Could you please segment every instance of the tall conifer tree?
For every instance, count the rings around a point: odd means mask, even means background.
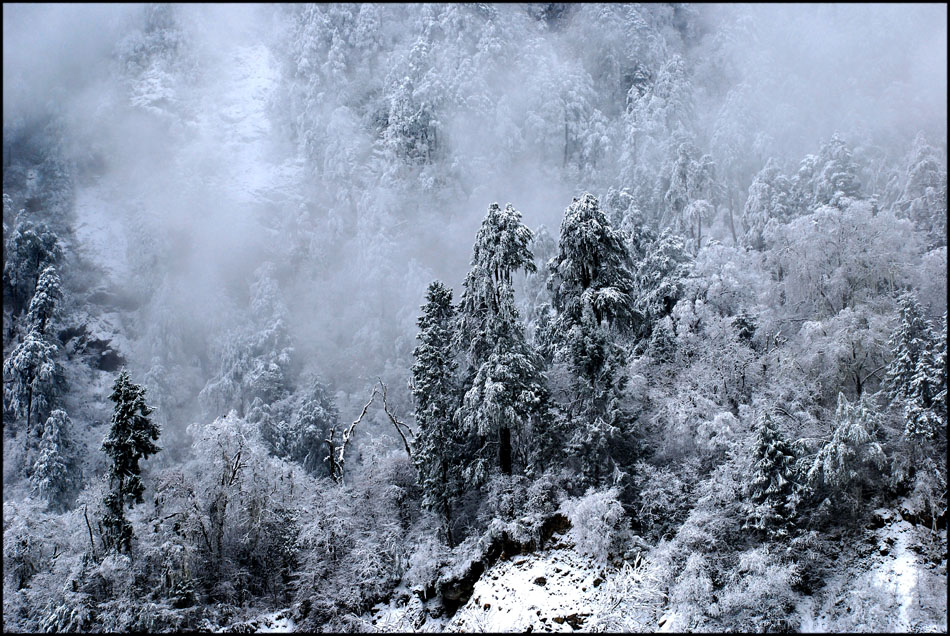
[[[132,508],[134,504],[143,502],[144,485],[141,480],[139,461],[161,450],[155,443],[160,433],[159,427],[148,418],[153,409],[145,403],[145,388],[131,383],[127,370],[123,370],[117,378],[110,398],[115,404],[111,428],[102,445],[102,450],[113,460],[109,469],[110,492],[105,498],[106,513],[103,522],[105,529],[104,541],[107,547],[126,553],[131,551],[132,528],[125,516],[125,504]]]
[[[516,270],[536,271],[529,246],[533,233],[521,223],[521,214],[509,204],[504,210],[492,203],[477,235],[470,271],[465,280],[460,311],[460,340],[467,354],[468,368],[467,388],[460,411],[462,423],[467,430],[487,442],[497,443],[499,468],[502,474],[511,474],[513,469],[512,446],[512,429],[522,432],[531,425],[546,404],[546,391],[541,378],[540,360],[528,344],[515,306],[512,275]],[[475,478],[480,480],[486,476],[484,458],[478,458],[470,468]],[[484,443],[479,447],[486,448],[492,444]]]
[[[423,494],[423,503],[440,516],[444,536],[447,543],[452,544],[451,527],[451,504],[453,459],[452,450],[454,440],[453,417],[458,404],[458,388],[455,376],[456,364],[453,345],[455,309],[452,302],[452,292],[438,280],[430,284],[418,323],[420,330],[418,337],[419,344],[413,351],[414,362],[412,366],[411,389],[415,404],[415,416],[418,432],[415,440],[414,457]]]

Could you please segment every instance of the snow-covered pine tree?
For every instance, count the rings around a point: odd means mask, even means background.
[[[943,316],[943,321],[942,329],[937,338],[936,346],[934,348],[933,362],[930,367],[933,380],[932,385],[936,391],[933,397],[932,405],[939,418],[946,424],[948,415],[947,404],[948,373],[947,368],[947,328],[948,316],[946,311]],[[944,427],[944,433],[946,433],[946,427]]]
[[[533,233],[521,223],[521,214],[509,204],[503,209],[492,203],[477,235],[470,271],[463,284],[458,335],[461,347],[466,351],[468,364],[466,390],[460,410],[460,418],[466,430],[482,438],[497,436],[498,464],[503,475],[512,473],[512,429],[526,430],[542,409],[547,399],[538,357],[527,343],[514,301],[512,273],[519,269],[536,270],[529,247]],[[478,457],[468,470],[477,481],[486,477],[485,457]]]
[[[682,237],[665,229],[658,237],[654,237],[651,232],[647,232],[631,241],[632,250],[643,254],[636,264],[633,295],[634,307],[637,316],[636,335],[637,339],[648,338],[657,322],[671,313],[673,308],[683,293],[685,280],[690,271],[693,260],[686,248],[685,242]]]
[[[48,264],[39,275],[34,294],[29,306],[27,317],[29,324],[37,329],[40,334],[45,335],[50,322],[56,315],[59,308],[59,302],[62,298],[62,293],[60,279],[54,266]]]
[[[797,175],[792,179],[790,199],[796,215],[809,213],[819,206],[833,203],[838,197],[857,197],[860,193],[861,185],[857,176],[858,171],[850,149],[836,132],[829,141],[821,147],[818,155],[808,155],[802,161]]]
[[[945,437],[947,412],[946,407],[947,377],[946,372],[946,313],[943,318],[943,332],[935,338],[927,326],[927,334],[919,339],[927,341],[918,352],[916,365],[908,381],[905,366],[912,355],[911,351],[913,344],[905,347],[901,354],[901,359],[895,359],[895,383],[901,379],[907,382],[898,393],[895,385],[895,394],[902,400],[905,426],[904,435],[910,441],[917,444],[937,438],[943,431]],[[914,322],[921,323],[912,317],[906,328],[903,322],[897,333],[904,332],[901,340],[915,329]]]
[[[214,379],[209,380],[197,397],[208,414],[223,415],[234,408],[242,418],[256,410],[255,418],[263,413],[257,406],[269,406],[289,396],[289,381],[291,358],[294,350],[291,335],[286,322],[287,310],[282,298],[273,263],[266,261],[254,273],[254,281],[250,286],[251,303],[250,307],[254,320],[241,328],[225,334],[221,341],[220,371]],[[268,425],[261,421],[262,426]]]
[[[911,509],[927,515],[935,526],[937,519],[946,514],[947,504],[947,471],[946,467],[947,445],[947,370],[946,361],[947,339],[947,317],[944,313],[942,332],[934,340],[931,346],[922,351],[907,395],[903,402],[904,431],[902,436],[903,448],[894,458],[894,475],[898,482],[906,482],[911,490],[909,498]]]
[[[160,428],[149,419],[152,409],[145,403],[145,388],[131,382],[127,370],[122,370],[116,380],[110,398],[115,404],[111,427],[102,444],[102,449],[112,460],[109,471],[110,492],[103,498],[106,511],[103,521],[104,529],[103,540],[107,548],[128,554],[131,550],[132,526],[125,516],[125,504],[132,508],[134,504],[143,502],[144,485],[141,480],[139,461],[161,450],[155,443],[160,434]]]
[[[672,320],[668,315],[655,324],[653,331],[647,350],[653,360],[654,364],[667,364],[673,362],[675,358],[676,344],[676,336]]]
[[[37,458],[33,466],[31,480],[35,492],[46,501],[51,508],[58,509],[66,508],[73,490],[82,480],[79,472],[80,468],[73,438],[71,421],[66,412],[60,409],[54,409],[44,424]]]
[[[793,448],[783,437],[772,421],[770,415],[766,413],[760,416],[755,432],[756,437],[753,450],[753,472],[747,487],[747,493],[751,504],[747,508],[749,515],[745,527],[751,527],[774,536],[786,536],[790,525],[794,524],[795,502],[798,486],[793,480],[796,460]]]
[[[415,404],[415,419],[418,432],[415,439],[413,459],[417,467],[419,481],[423,494],[423,504],[440,516],[445,541],[452,546],[451,524],[452,472],[457,458],[453,457],[454,427],[453,417],[458,405],[458,389],[455,374],[454,330],[455,308],[452,302],[452,292],[439,281],[433,281],[427,290],[426,303],[418,320],[419,332],[418,336],[419,344],[413,351],[410,386]]]
[[[7,250],[3,273],[4,294],[11,297],[14,317],[28,307],[28,302],[32,297],[41,273],[46,266],[57,263],[62,258],[62,250],[57,236],[45,225],[41,223],[37,225],[24,221],[17,224],[7,242]]]
[[[934,340],[930,327],[924,317],[920,306],[915,296],[911,293],[905,293],[898,299],[899,311],[899,324],[888,343],[893,353],[893,358],[886,370],[884,381],[886,392],[892,403],[905,403],[913,391],[913,382],[921,359],[927,351],[933,348]]]
[[[741,220],[743,230],[742,243],[747,246],[760,251],[765,248],[765,240],[766,228],[770,222],[786,222],[790,215],[789,195],[790,182],[780,171],[776,161],[770,158],[763,169],[755,177],[749,189]]]
[[[298,402],[290,420],[291,425],[286,438],[286,450],[288,458],[297,461],[309,472],[313,473],[323,464],[325,440],[330,430],[336,426],[339,420],[339,411],[326,385],[313,378],[306,390],[299,391]]]
[[[946,245],[947,193],[947,171],[945,165],[945,159],[941,160],[941,153],[927,143],[923,135],[918,133],[908,160],[905,173],[898,178],[903,187],[893,207],[899,216],[907,218],[913,222],[916,228],[925,233],[929,242],[935,246]]]
[[[665,212],[663,225],[672,227],[678,230],[684,230],[685,209],[690,202],[689,189],[689,176],[692,161],[690,155],[692,149],[689,143],[680,143],[677,152],[676,158],[671,164],[668,179],[669,186],[664,195]]]
[[[26,417],[26,430],[31,440],[33,436],[34,422],[39,422],[47,413],[54,396],[58,377],[62,374],[55,358],[58,349],[33,325],[13,350],[3,365],[5,409],[10,409],[16,417]],[[42,433],[37,429],[36,438]]]
[[[807,473],[810,484],[827,487],[834,498],[848,497],[853,510],[860,505],[864,486],[872,482],[870,471],[882,471],[886,465],[886,456],[879,440],[880,426],[879,410],[866,393],[853,405],[839,391],[832,436],[820,449]]]
[[[631,296],[634,282],[630,267],[630,257],[621,233],[612,228],[594,196],[585,194],[566,209],[557,254],[549,263],[551,273],[549,283],[558,315],[555,324],[556,341],[554,359],[567,365],[573,378],[573,399],[567,411],[574,434],[569,444],[582,466],[586,478],[596,485],[611,472],[609,466],[615,463],[609,451],[613,437],[620,433],[624,418],[616,405],[626,381],[623,371],[625,356],[617,341],[618,336],[629,331],[633,316]]]
[[[627,327],[632,316],[631,295],[633,288],[633,276],[630,270],[630,257],[621,233],[613,229],[593,195],[586,193],[581,197],[576,198],[566,210],[561,226],[557,255],[550,261],[551,277],[549,284],[553,293],[554,306],[559,313],[559,320],[566,325],[580,324],[586,320],[585,313],[590,317],[595,325],[602,325],[622,331]]]
[[[857,167],[852,157],[852,151],[836,132],[829,141],[821,149],[819,153],[819,169],[814,184],[817,203],[831,203],[837,194],[853,197],[859,194],[861,185],[857,176]]]
[[[494,345],[492,328],[504,330],[518,323],[518,316],[513,300],[512,273],[520,268],[532,273],[537,269],[529,246],[533,237],[532,231],[521,223],[521,214],[509,204],[503,211],[497,203],[492,203],[476,236],[470,270],[463,284],[463,290],[459,311],[459,336],[470,361],[473,366],[485,361]]]

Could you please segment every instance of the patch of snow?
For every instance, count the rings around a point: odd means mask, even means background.
[[[517,556],[507,561],[500,562],[486,572],[475,585],[472,596],[447,625],[449,631],[473,631],[512,632],[525,631],[568,632],[584,629],[584,624],[593,613],[594,597],[606,576],[605,571],[571,549],[561,548],[538,554]]]
[[[910,628],[909,609],[914,599],[913,592],[917,584],[919,566],[914,555],[908,550],[908,543],[913,526],[908,522],[903,520],[898,523],[886,527],[887,532],[883,533],[885,542],[890,543],[889,538],[893,539],[893,546],[891,550],[893,557],[887,560],[874,570],[873,582],[882,587],[892,587],[900,601],[898,624],[902,629]]]
[[[261,625],[256,631],[256,633],[288,633],[294,630],[295,623],[287,610],[279,610],[261,616],[259,620]]]
[[[871,553],[861,549],[843,551],[838,562],[839,570],[814,597],[805,597],[796,611],[800,617],[799,631],[805,633],[851,631],[946,631],[946,560],[938,566],[919,557],[918,553],[931,538],[928,529],[915,526],[899,517],[883,516],[887,522],[883,527],[870,534],[871,544],[875,547]],[[945,533],[934,539],[945,544]]]
[[[676,611],[671,611],[660,619],[658,623],[659,627],[657,631],[663,633],[668,633],[672,631],[672,628],[676,621],[677,615]]]

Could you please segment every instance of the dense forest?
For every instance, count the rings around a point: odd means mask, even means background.
[[[3,5],[3,630],[8,631],[947,631],[947,10],[945,5],[435,4],[383,5]]]

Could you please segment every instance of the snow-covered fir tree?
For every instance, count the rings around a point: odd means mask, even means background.
[[[521,214],[509,204],[502,210],[498,204],[492,204],[477,233],[470,270],[464,282],[459,311],[459,337],[461,346],[467,355],[463,398],[459,413],[461,422],[469,433],[479,438],[480,454],[469,467],[469,472],[478,480],[484,480],[493,464],[502,474],[511,475],[513,470],[512,433],[526,430],[543,409],[547,393],[543,383],[539,359],[526,340],[514,299],[512,275],[517,269],[536,270],[529,247],[533,233],[521,223]],[[497,445],[496,459],[489,463],[482,449]]]
[[[759,416],[755,429],[755,435],[752,451],[752,470],[747,487],[750,502],[747,508],[748,526],[771,535],[782,537],[788,535],[790,528],[794,527],[799,486],[796,480],[796,455],[791,445],[787,442],[773,422],[770,414],[766,413]]]
[[[43,426],[42,436],[30,479],[37,494],[47,502],[52,509],[68,507],[77,485],[82,483],[82,472],[71,422],[66,412],[60,409],[54,409],[50,414]]]
[[[38,424],[47,414],[54,399],[61,371],[57,358],[57,346],[39,331],[38,326],[32,326],[4,361],[4,394],[5,408],[9,409],[18,418],[25,418],[25,429],[31,440],[41,434]]]
[[[61,283],[55,267],[51,265],[47,265],[40,274],[33,297],[30,302],[26,321],[41,334],[46,335],[51,321],[57,314],[62,296]]]
[[[790,186],[788,179],[782,175],[774,159],[770,158],[765,167],[758,173],[750,186],[741,218],[743,230],[743,243],[757,250],[762,250],[765,246],[766,228],[772,223],[787,221],[790,214],[789,204]]]
[[[626,380],[624,369],[625,357],[618,338],[630,331],[634,315],[632,297],[634,281],[630,268],[630,257],[621,234],[611,227],[596,198],[588,193],[577,199],[565,210],[557,255],[551,259],[549,285],[553,294],[553,304],[558,313],[554,326],[556,337],[554,360],[567,365],[574,379],[568,413],[571,436],[567,443],[582,465],[585,478],[596,485],[615,471],[617,461],[611,454],[611,447],[618,436],[629,436],[630,417],[623,414],[618,406]]]
[[[115,405],[109,432],[102,443],[102,449],[110,459],[109,472],[109,490],[104,499],[105,513],[102,520],[104,530],[102,539],[106,547],[126,554],[130,553],[133,531],[125,512],[126,504],[131,508],[143,502],[144,484],[141,479],[140,461],[161,450],[155,442],[160,434],[159,428],[149,419],[153,409],[145,403],[145,388],[131,382],[128,372],[123,369],[116,379],[110,399]]]
[[[413,458],[419,474],[419,481],[423,491],[423,504],[439,515],[445,540],[452,546],[451,521],[452,494],[456,488],[457,438],[455,415],[459,401],[454,344],[455,308],[452,302],[452,292],[439,281],[433,281],[427,290],[426,301],[417,323],[419,327],[418,344],[413,351],[410,385],[414,401],[417,431],[413,448]]]
[[[899,324],[887,343],[894,354],[886,370],[884,382],[891,401],[906,402],[914,390],[914,379],[921,361],[934,346],[934,338],[929,324],[924,317],[917,299],[911,294],[903,294],[899,300]]]
[[[3,277],[5,288],[9,293],[12,300],[13,312],[15,316],[26,308],[35,291],[39,278],[46,266],[56,264],[62,257],[63,252],[58,237],[44,224],[35,224],[24,221],[17,224],[6,243],[6,259],[4,264]]]
[[[807,472],[808,480],[813,484],[827,488],[834,499],[847,498],[849,506],[852,510],[861,505],[862,490],[878,480],[886,467],[886,458],[881,442],[881,427],[878,407],[866,393],[855,403],[850,403],[843,394],[839,393],[837,406],[834,417],[834,427],[831,437],[819,450]]]
[[[913,374],[908,378],[904,366],[912,355],[914,339],[906,340],[914,328],[911,302],[908,298],[908,323],[902,323],[898,331],[898,353],[900,358],[896,359],[891,368],[894,373],[888,375],[888,380],[896,385],[901,382],[907,382],[900,391],[894,390],[894,396],[902,400],[905,425],[904,435],[915,442],[934,440],[942,432],[945,438],[947,413],[946,408],[947,374],[946,369],[946,313],[943,317],[943,332],[930,338],[919,352]],[[927,340],[926,331],[922,331],[921,338]]]

